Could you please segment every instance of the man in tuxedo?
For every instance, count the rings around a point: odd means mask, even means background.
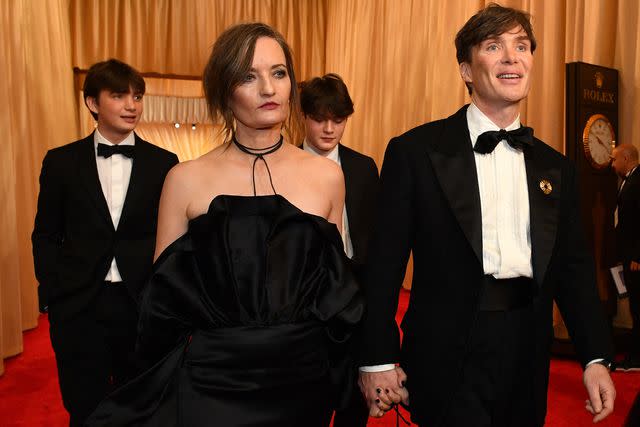
[[[629,353],[620,366],[623,370],[640,370],[640,172],[637,148],[630,144],[621,144],[613,149],[612,156],[612,167],[622,181],[618,194],[617,207],[614,216],[618,257],[623,266],[623,274],[628,294],[630,310],[633,322],[631,345]]]
[[[343,215],[342,234],[346,254],[351,259],[357,277],[361,280],[361,272],[366,255],[375,203],[378,181],[378,170],[372,158],[342,145],[341,140],[349,117],[353,112],[353,104],[344,81],[336,74],[328,74],[321,77],[316,77],[300,84],[300,96],[306,136],[302,146],[305,151],[331,159],[340,165],[344,174],[346,191]],[[346,409],[336,411],[333,427],[365,427],[368,419],[368,409],[360,393],[355,392]]]
[[[137,302],[142,288],[151,271],[154,249],[159,199],[165,175],[179,161],[175,155],[141,139],[133,132],[142,114],[145,83],[141,75],[130,66],[114,59],[92,65],[87,74],[83,88],[85,103],[97,122],[97,129],[86,138],[49,151],[44,158],[40,178],[40,190],[32,240],[40,309],[49,313],[50,335],[57,363],[61,393],[65,407],[70,414],[70,426],[80,426],[105,395],[134,372],[133,353],[136,338]]]
[[[576,171],[569,161],[520,125],[519,104],[528,94],[535,41],[528,13],[492,4],[470,18],[455,37],[460,73],[473,101],[448,118],[421,125],[389,141],[381,171],[378,213],[365,273],[365,293],[368,309],[364,320],[360,383],[372,416],[380,416],[398,402],[410,403],[412,421],[422,426],[540,426],[544,424],[552,331],[552,306],[555,298],[564,316],[583,368],[588,397],[586,407],[597,422],[613,410],[615,391],[608,369],[613,347],[597,295],[593,264],[584,242],[578,209]],[[404,334],[401,348],[395,319],[398,297],[410,250],[415,258],[410,303],[401,325]]]

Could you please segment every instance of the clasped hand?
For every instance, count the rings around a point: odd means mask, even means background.
[[[586,367],[583,376],[583,381],[588,393],[588,398],[585,402],[585,407],[587,411],[593,415],[593,422],[596,423],[604,419],[613,412],[616,395],[616,390],[607,368],[600,364],[595,363]]]
[[[358,384],[367,404],[369,408],[369,415],[373,417],[381,417],[396,405],[401,402],[408,406],[409,402],[409,394],[405,384],[407,377],[401,367],[395,367],[394,369],[378,372],[360,372]]]

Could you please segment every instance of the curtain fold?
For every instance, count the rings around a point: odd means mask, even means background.
[[[190,125],[182,126],[177,130],[172,124],[150,123],[140,123],[136,129],[139,136],[144,139],[175,153],[181,162],[194,159],[210,151],[223,142],[223,135],[220,131],[223,129],[219,126],[209,125],[198,125],[194,131]]]
[[[20,271],[17,261],[18,236],[15,231],[17,227],[16,196],[16,168],[14,160],[15,141],[21,136],[19,126],[20,105],[19,100],[24,98],[20,85],[13,84],[24,72],[23,52],[19,48],[21,41],[19,27],[16,23],[22,21],[22,10],[18,8],[12,10],[8,1],[3,1],[0,5],[0,23],[5,30],[3,33],[17,33],[15,38],[0,36],[0,53],[4,78],[0,80],[0,97],[8,102],[0,103],[0,126],[6,139],[4,144],[0,144],[0,188],[6,203],[0,203],[0,233],[3,237],[3,243],[0,247],[0,354],[0,374],[4,373],[3,358],[22,351],[21,335],[22,331],[19,287],[20,281]]]
[[[636,124],[640,115],[640,3],[635,0],[620,0],[617,12],[616,40],[613,66],[620,70],[620,84],[619,91],[620,95],[619,128],[617,138],[618,142],[625,143],[631,143],[639,147],[640,135],[640,129]]]
[[[196,76],[201,75],[213,42],[224,29],[233,24],[250,21],[261,21],[278,28],[290,44],[294,53],[294,60],[301,75],[313,75],[322,71],[324,38],[324,2],[320,0],[233,0],[221,1],[199,0],[102,0],[98,1],[72,0],[71,5],[71,29],[74,42],[73,63],[81,69],[87,69],[92,63],[112,57],[116,57],[130,64],[142,72]]]
[[[69,18],[69,0],[34,1],[24,0],[0,0],[0,20],[3,30],[0,34],[0,53],[3,79],[0,79],[0,92],[4,100],[0,117],[4,139],[0,153],[0,189],[3,200],[0,224],[3,241],[0,251],[0,354],[0,372],[2,367],[2,359],[22,352],[22,330],[36,327],[38,315],[36,283],[33,270],[30,236],[35,215],[37,195],[39,188],[38,179],[42,158],[47,150],[78,138],[78,124],[75,100],[73,96],[73,80]]]
[[[168,97],[162,96],[148,95],[144,97],[144,107],[143,114],[141,118],[141,123],[168,123],[191,124],[211,124],[205,99],[203,98]]]
[[[0,82],[0,94],[5,97],[0,116],[5,142],[0,148],[0,187],[5,203],[1,204],[0,230],[6,242],[0,250],[0,347],[4,358],[21,350],[20,330],[36,325],[36,296],[29,236],[33,223],[41,160],[48,148],[62,145],[90,132],[94,125],[73,84],[72,67],[86,69],[93,63],[115,56],[143,72],[200,77],[214,40],[230,24],[259,20],[278,28],[292,46],[298,80],[335,71],[345,79],[355,104],[355,112],[348,124],[343,143],[373,157],[380,166],[388,139],[419,124],[450,115],[469,100],[455,58],[454,35],[463,23],[489,0],[217,0],[0,0],[0,50],[3,78]],[[579,60],[620,69],[620,123],[617,140],[638,144],[640,130],[633,126],[640,112],[640,32],[640,7],[636,0],[504,0],[500,3],[532,12],[535,31],[538,40],[531,94],[522,107],[522,121],[535,128],[536,135],[558,150],[564,151],[565,63]],[[176,152],[182,160],[194,158],[220,143],[219,127],[203,120],[201,82],[147,77],[146,123],[141,123],[137,131],[145,139]],[[188,123],[179,129],[171,128],[171,121],[180,118]],[[195,131],[191,131],[190,121],[198,122]]]

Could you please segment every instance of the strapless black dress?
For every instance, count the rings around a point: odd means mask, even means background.
[[[349,356],[352,332],[363,314],[363,303],[343,249],[337,228],[322,218],[301,211],[279,195],[251,197],[221,195],[211,202],[208,212],[190,221],[188,232],[169,246],[156,261],[153,275],[142,299],[137,350],[145,372],[104,400],[87,422],[87,426],[181,426],[185,427],[294,426],[327,426],[334,407],[345,401],[353,387],[356,370]]]

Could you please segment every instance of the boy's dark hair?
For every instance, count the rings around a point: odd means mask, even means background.
[[[98,104],[99,100],[99,95],[101,91],[106,90],[118,93],[128,93],[131,91],[136,94],[144,95],[146,88],[145,81],[139,72],[129,65],[121,61],[112,58],[106,61],[99,62],[92,65],[88,71],[83,86],[83,94],[86,105],[88,97],[93,97]],[[98,115],[92,111],[90,111],[95,120],[98,120]]]
[[[465,62],[471,64],[471,51],[473,47],[478,45],[485,40],[499,35],[519,25],[526,32],[531,44],[531,54],[535,51],[537,44],[530,21],[531,16],[529,13],[519,10],[501,6],[495,3],[493,2],[470,18],[458,32],[455,39],[456,53],[457,60],[459,64]],[[471,93],[471,86],[467,84],[470,95]]]
[[[304,115],[309,117],[325,119],[330,118],[345,118],[349,116],[354,112],[353,103],[348,92],[347,86],[339,75],[332,73],[320,77],[316,77],[300,83],[300,96],[301,108]]]

